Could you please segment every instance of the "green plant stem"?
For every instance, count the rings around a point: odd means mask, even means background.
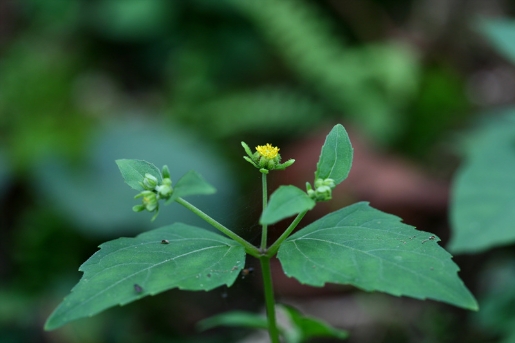
[[[301,220],[307,212],[308,211],[304,211],[304,212],[299,213],[292,223],[290,225],[283,233],[270,247],[266,252],[266,256],[270,257],[274,256],[282,243],[291,233],[297,226]]]
[[[188,209],[214,227],[223,233],[243,246],[248,254],[257,258],[260,258],[262,255],[259,250],[259,249],[229,229],[224,226],[202,211],[190,203],[185,200],[181,198],[177,198],[175,201]]]
[[[263,212],[263,214],[267,206],[268,195],[267,194],[267,175],[266,173],[262,173],[262,194]],[[267,246],[267,224],[263,224],[262,227],[261,246],[261,250],[264,252]]]
[[[276,322],[275,307],[275,303],[273,287],[271,271],[270,264],[270,258],[266,256],[261,256],[260,259],[262,270],[263,281],[265,298],[265,303],[267,315],[268,325],[268,329],[270,337],[270,341],[273,343],[280,343],[279,338],[279,332],[277,328]]]

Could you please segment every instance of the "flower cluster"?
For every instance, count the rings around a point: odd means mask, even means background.
[[[336,187],[334,180],[330,178],[324,179],[320,178],[315,180],[315,189],[312,189],[310,182],[306,183],[307,193],[313,200],[318,201],[326,201],[332,199],[332,189]]]
[[[245,142],[241,142],[242,146],[247,154],[247,156],[242,157],[247,161],[260,170],[261,173],[267,174],[271,170],[282,170],[293,164],[295,162],[294,158],[289,160],[284,163],[280,163],[281,159],[279,152],[280,148],[274,147],[268,143],[265,145],[256,147],[256,151],[253,153]]]
[[[143,189],[135,198],[142,198],[142,204],[136,205],[133,207],[133,211],[138,212],[146,210],[150,212],[156,212],[152,219],[153,220],[157,217],[159,209],[159,199],[168,199],[171,197],[173,190],[169,171],[167,166],[162,167],[162,175],[163,177],[161,182],[153,174],[146,173],[143,180],[140,184]]]

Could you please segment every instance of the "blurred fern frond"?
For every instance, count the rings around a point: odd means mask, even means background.
[[[408,50],[397,45],[389,43],[381,45],[349,48],[345,46],[344,40],[336,36],[331,29],[331,23],[316,7],[305,1],[299,0],[273,0],[251,1],[226,0],[242,11],[256,26],[270,43],[274,45],[278,53],[295,74],[320,95],[334,108],[347,115],[365,130],[377,139],[386,141],[394,137],[402,126],[402,118],[399,114],[415,94],[418,77],[417,64],[412,55]]]

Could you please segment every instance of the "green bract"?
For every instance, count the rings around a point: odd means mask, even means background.
[[[351,168],[353,155],[353,149],[346,131],[342,125],[338,124],[331,131],[328,135],[322,148],[322,150],[315,175],[315,179],[332,179],[336,185],[346,179]]]

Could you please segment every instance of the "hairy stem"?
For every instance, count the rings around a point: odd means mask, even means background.
[[[277,328],[276,322],[275,307],[275,303],[273,287],[271,271],[270,264],[270,258],[266,256],[261,256],[260,259],[262,270],[263,281],[265,298],[265,303],[267,315],[268,325],[268,329],[270,337],[270,341],[273,343],[280,343],[279,338],[279,332]]]
[[[182,198],[175,199],[175,201],[188,209],[214,227],[229,237],[243,246],[248,254],[257,258],[260,258],[261,255],[258,248],[253,245],[229,229],[224,226],[208,215],[193,205]]]

